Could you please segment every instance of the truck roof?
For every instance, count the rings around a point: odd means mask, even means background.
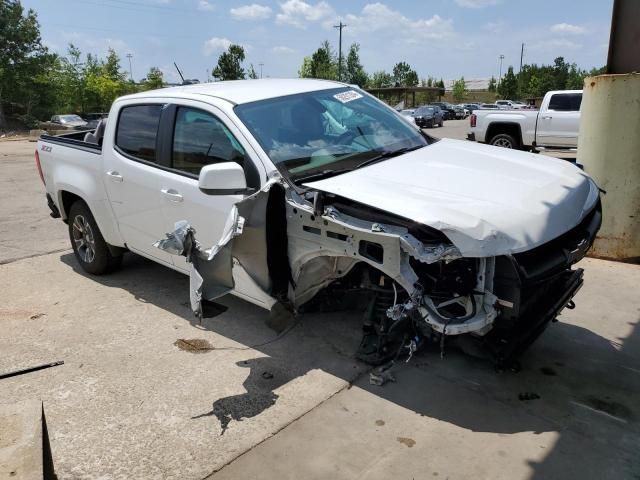
[[[241,80],[225,81],[179,86],[147,91],[123,97],[121,99],[136,99],[167,97],[188,97],[195,98],[203,96],[209,96],[219,98],[235,104],[239,104],[289,95],[333,88],[348,87],[348,84],[334,81],[310,79],[258,79],[254,80]]]

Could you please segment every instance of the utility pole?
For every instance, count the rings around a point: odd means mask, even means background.
[[[263,67],[264,63],[259,63],[260,71],[260,77],[262,80],[263,76]]]
[[[209,69],[206,69],[206,80],[208,84],[210,82]]]
[[[342,79],[342,29],[347,26],[341,22],[340,20],[339,25],[334,25],[334,29],[335,28],[339,29],[339,44],[338,75],[338,80],[341,81]]]
[[[499,76],[498,82],[499,84],[501,82],[502,66],[503,59],[506,57],[502,54],[500,54],[499,59],[500,59]]]
[[[130,78],[133,83],[132,67],[132,63],[131,60],[133,55],[130,53],[129,53],[125,56],[129,59],[130,69]]]
[[[522,43],[521,48],[520,66],[520,68],[519,72],[523,71],[522,70],[523,62],[523,56],[525,43]]]

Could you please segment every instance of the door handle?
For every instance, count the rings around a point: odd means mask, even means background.
[[[542,119],[547,120],[554,118],[551,116],[543,116]]]
[[[116,171],[108,171],[107,170],[106,175],[110,177],[111,180],[117,183],[122,183],[123,181],[123,176],[121,175]]]
[[[183,197],[180,193],[173,189],[168,189],[162,188],[161,191],[163,195],[173,202],[178,203],[183,201]]]

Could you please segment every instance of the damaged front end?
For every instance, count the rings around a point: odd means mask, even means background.
[[[595,237],[601,218],[599,204],[579,225],[556,240],[523,254],[483,258],[467,258],[439,231],[338,196],[310,190],[300,193],[276,178],[258,192],[237,203],[230,214],[221,241],[205,251],[196,241],[197,233],[185,222],[176,225],[176,230],[155,244],[158,248],[187,257],[191,264],[191,303],[194,314],[207,317],[206,304],[233,290],[242,292],[248,282],[266,292],[275,303],[296,312],[356,309],[363,312],[363,338],[357,352],[357,357],[371,364],[383,364],[403,354],[412,355],[422,344],[434,343],[443,355],[446,345],[456,344],[465,351],[489,355],[497,365],[506,366],[523,351],[565,307],[573,305],[571,300],[582,284],[582,269],[572,270],[570,266],[583,257]],[[233,269],[246,271],[242,284],[235,284]]]

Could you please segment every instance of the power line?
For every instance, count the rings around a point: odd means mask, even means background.
[[[136,12],[147,13],[151,10],[155,13],[161,13],[165,14],[189,16],[194,15],[199,15],[203,13],[192,9],[174,9],[166,7],[126,2],[123,0],[103,0],[99,1],[85,0],[69,0],[85,5],[89,5],[113,9],[117,9]],[[104,2],[113,2],[119,1],[123,2],[114,4]]]

